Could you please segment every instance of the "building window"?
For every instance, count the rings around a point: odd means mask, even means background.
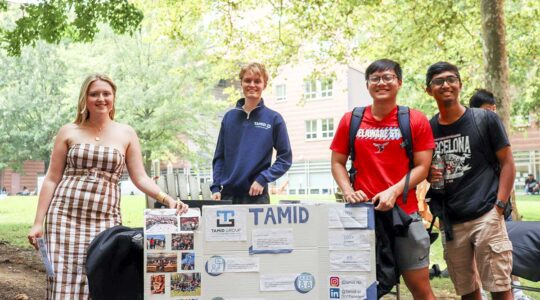
[[[306,190],[301,188],[299,189],[298,190],[298,194],[300,195],[304,195],[306,191]]]
[[[305,81],[304,84],[304,98],[307,99],[313,99],[317,97],[317,83],[315,80],[311,80],[309,81]]]
[[[333,119],[329,118],[331,119],[322,119],[321,122],[322,123],[321,134],[322,138],[332,138],[334,135],[334,128]]]
[[[289,195],[296,195],[296,190],[294,189],[290,189],[289,191]]]
[[[317,120],[307,120],[306,122],[305,120],[306,128],[306,139],[309,140],[317,139]]]
[[[323,188],[322,190],[322,194],[330,194],[330,190],[326,188]]]
[[[276,85],[275,89],[276,97],[276,101],[285,101],[286,99],[286,85],[284,84],[278,84],[280,85]]]
[[[334,134],[334,124],[332,118],[327,118],[329,119],[309,120],[305,121],[306,127],[306,140],[327,139],[333,138]]]
[[[319,194],[319,189],[310,189],[310,194]]]
[[[333,95],[333,79],[323,79],[321,80],[310,80],[304,82],[304,99],[308,100],[313,99],[318,99],[332,97]]]
[[[333,93],[332,94],[333,88],[333,81],[330,79],[326,79],[321,81],[320,82],[321,89],[320,87],[321,95],[322,98],[328,97],[331,97]]]

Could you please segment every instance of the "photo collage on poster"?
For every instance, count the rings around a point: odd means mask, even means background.
[[[195,265],[195,249],[194,232],[198,229],[201,213],[198,208],[190,208],[188,212],[180,216],[176,215],[176,209],[163,209],[145,210],[145,249],[145,299],[159,299],[165,297],[164,299],[172,298],[177,299],[198,299],[201,295],[201,278],[200,267]]]

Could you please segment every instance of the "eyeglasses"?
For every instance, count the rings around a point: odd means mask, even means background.
[[[450,86],[459,82],[459,78],[455,76],[447,76],[449,77],[440,78],[436,78],[431,80],[430,85],[439,86],[443,86],[446,81]]]
[[[386,74],[382,76],[369,76],[368,79],[369,83],[372,84],[377,84],[382,80],[383,83],[390,83],[398,76],[391,74]]]

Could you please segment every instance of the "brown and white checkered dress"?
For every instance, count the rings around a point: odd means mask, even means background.
[[[48,278],[47,291],[47,299],[89,299],[89,293],[87,279],[85,271],[86,249],[95,236],[105,230],[121,223],[120,206],[120,191],[118,182],[122,174],[125,163],[123,154],[116,148],[86,144],[76,144],[71,146],[68,152],[63,178],[57,186],[46,217],[45,228],[47,244],[49,255],[55,274],[55,278]]]

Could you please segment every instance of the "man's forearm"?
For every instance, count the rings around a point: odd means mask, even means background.
[[[427,176],[428,171],[426,167],[422,165],[419,165],[414,167],[411,171],[409,182],[409,190],[413,189],[417,185],[424,180]],[[403,194],[407,174],[403,176],[401,180],[391,187],[396,191],[397,195],[396,196]]]
[[[499,179],[499,184],[498,188],[497,199],[500,199],[502,201],[506,201],[510,196],[513,186],[515,178],[515,168],[512,163],[512,165],[506,165],[502,167]]]
[[[503,201],[507,201],[513,188],[515,177],[515,165],[512,153],[510,147],[506,147],[496,152],[499,163],[501,167],[501,171],[499,177],[499,183],[497,195],[497,199]]]
[[[331,168],[334,179],[344,194],[354,192],[354,190],[350,183],[349,175],[347,171],[345,166],[341,164],[336,162],[337,163],[333,163]]]

